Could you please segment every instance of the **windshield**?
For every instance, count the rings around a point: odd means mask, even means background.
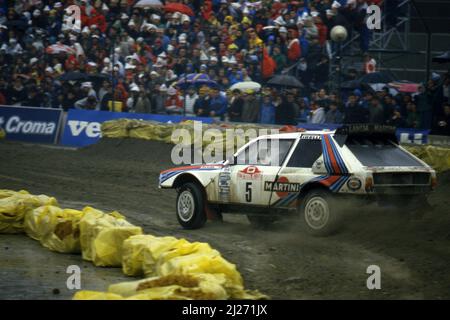
[[[351,138],[347,141],[346,145],[364,166],[376,167],[380,166],[384,167],[389,166],[423,166],[422,164],[410,155],[398,147],[390,141],[368,138]]]

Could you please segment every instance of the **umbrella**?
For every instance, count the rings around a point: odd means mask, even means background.
[[[286,75],[275,75],[272,79],[268,81],[268,85],[285,87],[298,88],[302,88],[304,87],[302,83],[296,78],[294,76]]]
[[[58,77],[57,79],[61,81],[73,81],[86,80],[88,79],[88,75],[84,73],[78,72],[67,72]]]
[[[449,63],[450,61],[450,51],[447,51],[441,55],[437,56],[432,59],[433,62],[440,63]]]
[[[243,82],[239,82],[231,86],[230,90],[232,91],[237,89],[241,91],[250,90],[259,91],[261,88],[261,84],[251,81],[245,81]]]
[[[58,54],[62,52],[70,54],[75,54],[76,52],[77,51],[69,46],[60,44],[53,44],[55,45],[50,45],[50,46],[46,48],[46,53],[49,54]]]
[[[96,73],[94,74],[86,74],[86,80],[91,82],[98,83],[99,83],[105,80],[109,80],[110,79],[110,75],[102,73]]]
[[[161,1],[157,0],[139,0],[134,6],[134,7],[139,8],[161,8],[164,6]]]
[[[388,86],[397,90],[400,92],[407,93],[417,93],[419,88],[420,84],[416,83],[412,83],[407,81],[398,81],[396,82],[392,82],[388,84]]]
[[[182,88],[193,85],[196,86],[200,86],[204,85],[209,86],[217,86],[217,83],[208,76],[209,75],[203,74],[189,74],[187,75],[182,75],[180,76],[178,81],[177,81],[176,85]]]
[[[181,12],[179,13],[185,14],[189,16],[193,16],[195,15],[192,9],[188,6],[181,3],[169,3],[164,6],[164,10],[167,12]]]
[[[359,79],[357,80],[362,84],[383,83],[387,83],[392,82],[397,80],[392,74],[385,72],[376,72],[372,73],[369,73],[363,76]]]

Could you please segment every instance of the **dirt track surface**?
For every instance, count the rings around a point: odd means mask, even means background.
[[[185,231],[178,225],[175,215],[175,191],[157,189],[158,172],[172,166],[170,159],[171,145],[160,143],[126,139],[122,140],[105,140],[96,145],[77,150],[56,148],[0,141],[0,188],[25,189],[34,194],[46,194],[57,197],[62,206],[80,209],[87,204],[103,210],[119,210],[132,222],[143,227],[146,233],[158,235],[171,235],[191,240],[208,242],[238,267],[244,278],[247,288],[257,289],[277,299],[450,299],[450,174],[440,175],[440,188],[429,198],[434,209],[420,218],[388,208],[364,207],[348,217],[343,230],[337,235],[326,238],[314,238],[300,232],[298,224],[291,221],[278,222],[270,231],[254,230],[242,215],[225,215],[223,223],[210,222],[201,230]],[[118,268],[98,268],[82,260],[80,256],[52,253],[24,235],[0,235],[0,299],[70,299],[74,292],[66,289],[66,267],[75,263],[82,268],[82,290],[105,290],[108,284],[129,280]],[[368,265],[378,265],[381,269],[381,290],[368,290],[366,286]]]

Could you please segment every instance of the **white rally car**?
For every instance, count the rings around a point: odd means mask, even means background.
[[[366,125],[344,126],[336,131],[310,131],[261,136],[239,149],[232,159],[220,163],[188,166],[171,169],[161,172],[159,180],[159,188],[175,188],[178,192],[176,211],[179,223],[186,229],[193,229],[202,227],[206,221],[209,210],[217,212],[239,212],[247,214],[251,223],[260,226],[266,226],[280,216],[290,213],[298,213],[304,221],[304,225],[309,232],[315,235],[326,235],[336,230],[342,211],[349,199],[368,201],[378,200],[385,201],[395,200],[404,204],[426,202],[426,195],[436,186],[436,173],[431,167],[398,145],[394,128],[384,126]]]

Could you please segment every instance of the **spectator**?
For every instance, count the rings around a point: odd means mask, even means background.
[[[349,124],[367,123],[369,117],[368,116],[368,111],[359,104],[358,105],[356,96],[352,95],[351,95],[347,104],[344,111],[344,123]],[[381,106],[380,104],[381,110],[381,116],[383,115],[382,112],[383,111]],[[370,110],[372,103],[371,104],[368,110]],[[372,101],[375,99],[373,97]]]
[[[423,85],[419,85],[419,93],[415,98],[415,103],[419,117],[420,121],[420,125],[419,128],[422,129],[430,129],[432,124],[432,107],[429,103],[428,99],[427,94]]]
[[[286,98],[278,98],[275,104],[276,108],[275,119],[275,123],[281,125],[297,125],[296,117],[295,102],[295,97],[291,90],[286,93]]]
[[[297,101],[299,101],[298,106],[299,104],[298,117],[298,121],[301,123],[306,123],[308,119],[308,117],[310,113],[309,102],[308,98],[304,97],[305,98],[301,98]]]
[[[399,108],[397,108],[392,111],[392,115],[390,116],[386,122],[386,124],[397,127],[398,128],[404,128],[406,125],[406,123],[402,116]]]
[[[419,128],[421,123],[419,114],[417,113],[416,106],[411,100],[406,106],[406,122],[405,124],[407,128]]]
[[[371,101],[369,109],[369,123],[380,124],[384,124],[385,122],[386,116],[386,112],[383,107],[383,106],[380,101],[377,97],[373,97]]]
[[[342,113],[338,110],[338,106],[336,102],[330,102],[329,106],[329,110],[326,112],[325,119],[325,123],[330,124],[338,124],[342,123],[343,119],[343,117]]]
[[[231,103],[228,112],[229,120],[233,122],[240,122],[241,120],[243,106],[245,101],[242,97],[241,92],[239,89],[235,89],[232,93]]]
[[[437,124],[437,128],[436,132],[437,134],[442,135],[450,136],[450,104],[446,103],[443,107],[443,112],[442,116],[439,117]]]
[[[260,113],[259,111],[260,117],[259,122],[265,124],[275,124],[275,113],[276,109],[274,104],[272,102],[271,97],[268,93],[264,93],[263,100],[261,106]]]
[[[204,87],[201,87],[199,91],[199,97],[196,101],[194,105],[194,111],[197,116],[201,117],[205,117],[209,115],[209,101],[208,88]]]
[[[310,114],[308,118],[308,123],[315,124],[324,124],[326,119],[325,114],[325,108],[323,107],[315,101],[314,100],[311,104],[311,109]]]
[[[224,116],[227,110],[227,100],[225,96],[220,92],[219,88],[212,88],[211,91],[209,102],[209,116],[212,117],[220,118],[222,121],[224,118]]]
[[[199,97],[194,86],[190,86],[187,91],[187,93],[184,97],[185,101],[185,114],[188,116],[195,116],[194,106],[196,102]]]
[[[258,122],[259,118],[260,107],[260,103],[258,99],[255,97],[255,93],[254,90],[249,89],[245,91],[244,96],[244,103],[242,109],[242,117],[241,115],[242,122],[250,123],[254,122]]]
[[[168,114],[183,114],[184,110],[182,101],[179,97],[176,89],[170,86],[167,90],[167,96],[165,102],[165,108]]]

